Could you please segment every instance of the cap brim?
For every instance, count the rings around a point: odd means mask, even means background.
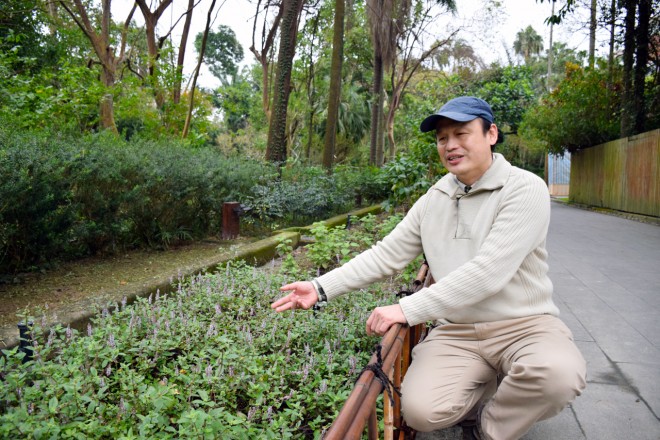
[[[440,113],[431,115],[424,119],[420,125],[420,130],[423,132],[428,132],[436,129],[437,122],[442,118],[447,118],[455,121],[462,122],[466,122],[471,121],[477,118],[478,116],[461,113],[453,112],[444,112]]]

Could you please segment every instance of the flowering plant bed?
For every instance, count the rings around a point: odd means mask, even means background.
[[[178,437],[214,438],[316,438],[329,426],[349,393],[359,369],[367,363],[377,339],[366,337],[363,325],[374,306],[392,302],[393,286],[382,284],[331,302],[323,312],[299,311],[277,315],[268,306],[280,294],[278,289],[286,281],[292,281],[285,264],[279,270],[259,269],[235,262],[218,272],[179,282],[177,290],[166,296],[157,293],[128,306],[121,304],[114,313],[105,311],[90,324],[85,332],[59,327],[42,338],[39,323],[32,330],[32,360],[23,363],[25,354],[18,349],[4,351],[0,363],[0,437],[69,438],[155,438]]]

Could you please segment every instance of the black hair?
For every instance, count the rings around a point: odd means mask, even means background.
[[[496,145],[497,144],[502,143],[504,140],[504,135],[498,126],[497,130],[498,132],[497,137],[496,144],[492,145],[491,146],[491,151],[494,152],[496,148]],[[486,135],[490,128],[492,124],[492,123],[483,118],[478,118],[481,119],[483,132],[485,136]]]

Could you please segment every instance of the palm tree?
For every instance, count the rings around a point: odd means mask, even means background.
[[[540,53],[543,49],[543,39],[534,29],[531,25],[517,33],[513,48],[516,54],[522,55],[525,61],[525,64],[528,64],[531,57]]]

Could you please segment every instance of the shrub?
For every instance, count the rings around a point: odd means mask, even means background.
[[[106,134],[74,139],[44,133],[11,131],[9,126],[0,124],[0,207],[0,272],[24,270],[33,265],[41,265],[55,258],[64,259],[137,246],[166,247],[173,242],[215,234],[220,231],[223,202],[241,200],[256,183],[263,183],[273,176],[273,167],[260,162],[226,157],[209,148],[187,148],[176,141],[146,141],[135,136],[129,143]]]
[[[258,184],[253,187],[250,194],[243,199],[244,203],[250,207],[249,218],[253,223],[268,224],[275,228],[285,225],[301,225],[350,210],[354,205],[354,188],[344,184],[333,175],[329,176],[319,167],[303,167],[298,166],[288,169],[284,169],[280,180],[266,184]]]

